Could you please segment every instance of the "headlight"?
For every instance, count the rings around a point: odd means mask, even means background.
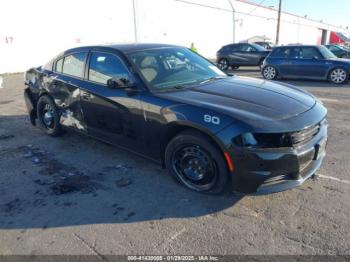
[[[254,148],[272,148],[291,147],[292,145],[290,134],[286,133],[279,134],[275,134],[253,133],[244,133],[232,139],[232,142],[236,145],[241,147]]]

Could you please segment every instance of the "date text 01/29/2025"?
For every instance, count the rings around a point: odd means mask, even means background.
[[[189,256],[185,255],[166,255],[162,256],[162,255],[149,256],[145,255],[139,256],[140,255],[136,255],[134,256],[127,256],[127,260],[130,261],[218,261],[220,260],[218,256],[204,255]]]

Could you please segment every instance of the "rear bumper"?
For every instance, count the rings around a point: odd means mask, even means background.
[[[29,88],[26,88],[24,91],[24,98],[28,114],[29,114],[31,124],[33,125],[37,124],[35,123],[36,115],[36,110],[34,100],[31,95]]]

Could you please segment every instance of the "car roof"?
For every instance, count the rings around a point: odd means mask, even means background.
[[[234,46],[245,44],[252,45],[252,44],[247,42],[243,42],[241,43],[232,43],[222,46],[222,48]]]
[[[129,44],[113,44],[103,45],[87,46],[83,46],[69,49],[64,52],[64,54],[68,53],[84,51],[87,51],[91,49],[104,49],[102,48],[118,50],[123,53],[128,53],[147,50],[164,48],[177,47],[182,47],[180,46],[166,44],[154,43],[131,43]]]
[[[320,45],[304,45],[296,44],[292,44],[290,45],[278,46],[275,48],[287,48],[302,47],[320,47]]]

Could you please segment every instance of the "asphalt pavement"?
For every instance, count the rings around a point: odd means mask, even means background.
[[[210,196],[191,192],[178,184],[160,167],[138,156],[71,131],[58,138],[47,137],[36,127],[30,125],[23,98],[23,74],[3,75],[0,93],[0,254],[94,254],[102,257],[109,254],[174,254],[178,255],[229,254],[311,254],[350,254],[350,149],[350,85],[334,86],[326,82],[282,80],[301,87],[317,96],[329,109],[329,141],[326,159],[317,177],[309,180],[298,188],[281,193],[259,196],[237,194],[231,191],[222,196]],[[240,75],[261,78],[260,73],[254,68],[243,68],[233,73]]]

